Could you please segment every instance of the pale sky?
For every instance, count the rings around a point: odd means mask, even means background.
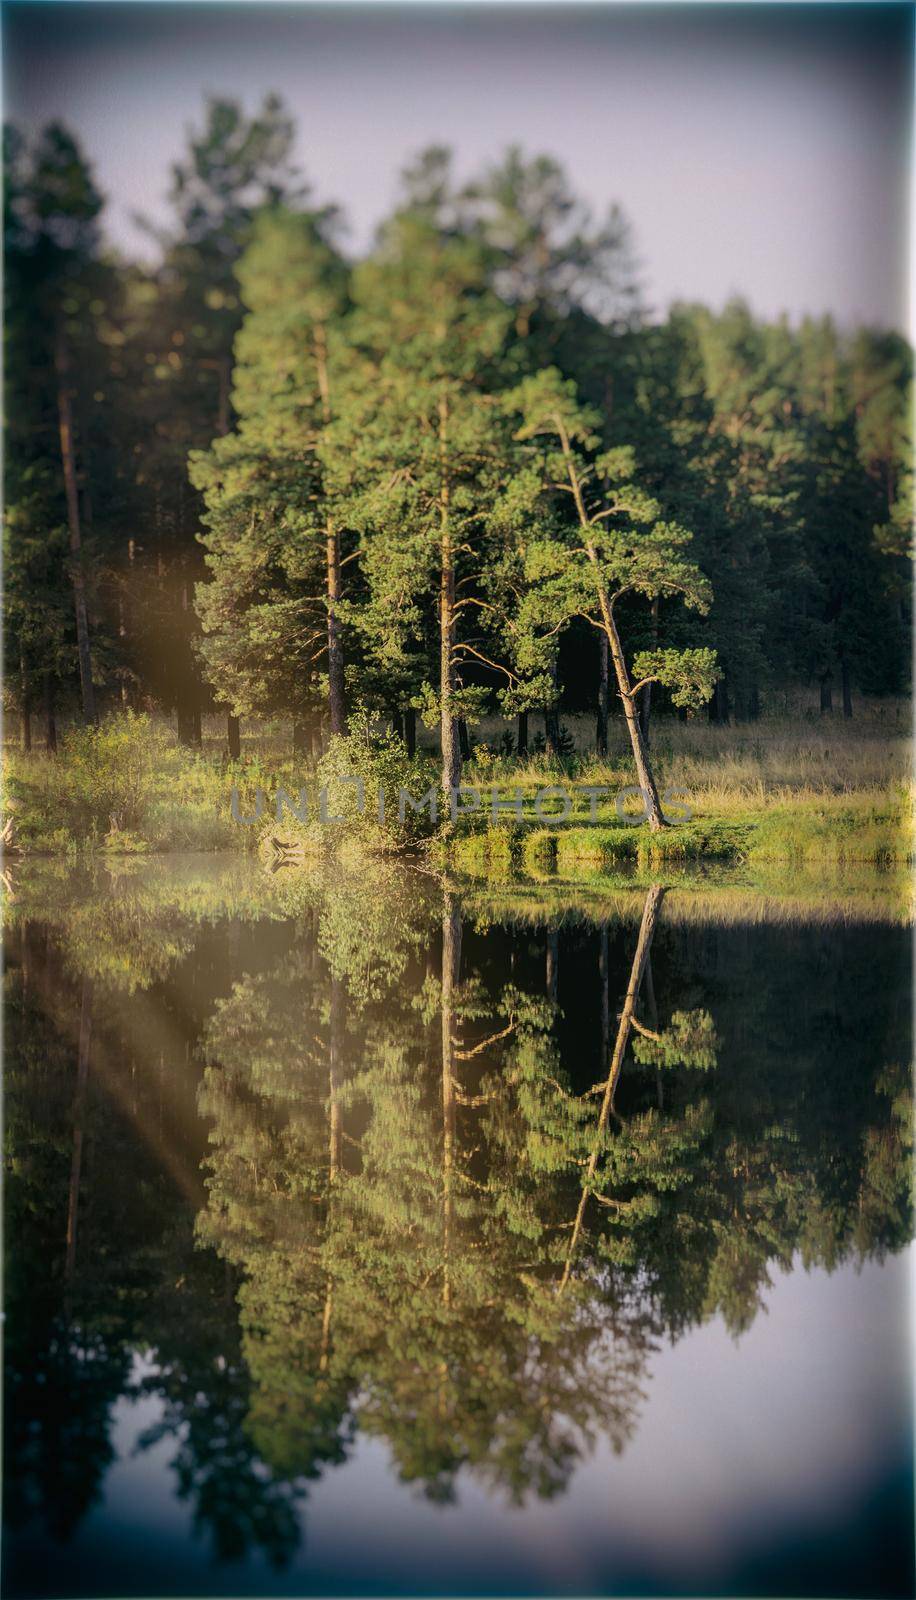
[[[762,315],[832,312],[844,325],[858,321],[907,327],[907,211],[912,118],[913,10],[909,5],[481,5],[100,3],[18,0],[3,7],[5,116],[29,129],[59,118],[77,131],[109,202],[105,222],[110,239],[126,252],[150,251],[131,218],[137,210],[162,219],[169,162],[181,153],[187,124],[199,121],[203,91],[238,97],[252,110],[269,89],[282,94],[299,125],[297,156],[320,199],[340,202],[350,219],[349,248],[361,250],[394,198],[398,170],[430,142],[452,145],[461,177],[496,159],[510,142],[557,156],[597,214],[617,200],[631,218],[648,302],[659,314],[677,297],[718,304],[741,292]]]

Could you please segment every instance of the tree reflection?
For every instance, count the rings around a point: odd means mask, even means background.
[[[357,1429],[384,1442],[397,1474],[440,1503],[455,1498],[463,1474],[513,1501],[559,1494],[599,1438],[621,1451],[636,1429],[655,1344],[717,1314],[737,1335],[755,1319],[774,1265],[824,1264],[900,1248],[909,1239],[909,1077],[897,1058],[892,991],[863,966],[868,1022],[800,937],[792,961],[812,1008],[799,1020],[780,992],[786,963],[768,958],[767,985],[750,982],[754,961],[743,930],[715,929],[688,945],[668,920],[663,886],[650,886],[633,915],[536,923],[474,921],[453,887],[382,866],[369,875],[271,885],[271,914],[287,916],[273,945],[227,943],[221,996],[190,1017],[184,1046],[126,1038],[122,997],[150,987],[139,933],[119,988],[111,954],[81,971],[73,939],[64,947],[24,918],[8,971],[7,1225],[18,1245],[8,1275],[7,1460],[7,1518],[15,1528],[40,1515],[63,1538],[87,1511],[110,1462],[111,1405],[120,1394],[156,1396],[162,1413],[140,1446],[171,1438],[177,1490],[223,1560],[257,1547],[281,1564],[297,1546],[309,1484],[346,1459]],[[201,1069],[196,1105],[208,1134],[200,1182],[166,1114],[194,1067],[193,1042]],[[212,983],[213,952],[192,956],[181,921],[167,908],[183,995]]]
[[[461,976],[461,903],[443,891],[439,972],[408,986],[352,990],[328,968],[283,971],[258,985],[239,984],[209,1030],[202,1107],[214,1120],[209,1203],[199,1235],[245,1271],[240,1303],[246,1356],[257,1390],[248,1424],[266,1460],[276,1469],[310,1474],[341,1450],[353,1426],[385,1438],[400,1473],[436,1499],[449,1499],[463,1466],[515,1498],[556,1492],[599,1432],[621,1447],[634,1425],[641,1377],[656,1328],[638,1297],[604,1270],[566,1304],[556,1300],[557,1269],[566,1212],[563,1180],[577,1159],[570,1133],[588,1116],[562,1085],[550,1030],[555,1003],[506,985],[489,994],[475,975]],[[365,948],[353,970],[364,971]]]

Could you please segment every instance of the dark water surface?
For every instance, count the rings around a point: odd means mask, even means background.
[[[556,1595],[911,1596],[913,1592],[913,1414],[908,1352],[911,1240],[910,927],[879,881],[853,893],[764,895],[735,883],[453,886],[399,865],[314,877],[192,858],[87,872],[37,862],[15,872],[8,917],[5,984],[6,1314],[3,1596],[330,1595]]]

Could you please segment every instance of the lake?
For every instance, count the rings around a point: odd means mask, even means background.
[[[822,885],[745,883],[737,873],[558,882],[444,882],[415,863],[381,862],[313,874],[225,858],[166,858],[88,867],[35,860],[12,869],[6,928],[4,1596],[368,1595],[912,1596],[913,1592],[913,1409],[909,1341],[911,1263],[911,925],[905,897],[879,877]]]

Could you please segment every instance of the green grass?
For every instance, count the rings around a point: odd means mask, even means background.
[[[657,719],[653,729],[652,756],[660,791],[677,790],[676,806],[688,805],[692,815],[656,835],[619,819],[615,797],[633,782],[632,765],[618,729],[615,749],[603,761],[584,751],[559,764],[540,754],[520,762],[479,747],[463,781],[480,789],[484,814],[465,817],[452,851],[456,865],[467,871],[475,850],[465,836],[493,832],[488,806],[494,788],[503,796],[521,790],[523,822],[517,851],[524,871],[533,877],[600,872],[619,863],[640,864],[701,860],[759,864],[774,861],[813,865],[865,863],[879,867],[910,859],[913,850],[909,705],[905,702],[864,702],[856,718],[801,716],[766,719],[752,725],[716,728],[698,718],[683,725],[675,719]],[[569,816],[546,823],[535,811],[536,791],[551,784],[567,788],[573,801]],[[591,735],[591,726],[572,719],[570,730],[580,743]],[[592,803],[587,788],[602,788],[607,793]],[[495,823],[496,828],[519,827],[515,820]]]
[[[599,871],[619,863],[651,864],[684,861],[832,863],[867,863],[878,867],[910,859],[913,851],[912,812],[906,788],[896,785],[886,790],[840,795],[801,793],[769,800],[757,810],[741,797],[723,796],[698,808],[692,818],[653,835],[646,824],[624,824],[603,808],[593,822],[587,815],[587,804],[577,803],[570,818],[551,827],[543,825],[526,806],[526,822],[489,822],[468,817],[451,846],[451,858],[461,871],[490,871],[511,853],[531,876]]]
[[[613,826],[600,821],[548,830],[532,829],[529,842],[522,837],[517,847],[525,869],[549,874],[552,861],[560,875],[579,867],[599,869],[622,862],[645,864],[701,860],[731,862],[865,863],[877,866],[906,861],[912,857],[912,825],[905,797],[865,795],[855,804],[826,801],[768,809],[757,816],[737,810],[723,815],[696,816],[689,822],[652,835],[646,827]],[[458,837],[453,848],[454,863],[466,871],[472,859],[485,860],[494,854],[493,846],[481,847],[497,830],[492,828]]]

